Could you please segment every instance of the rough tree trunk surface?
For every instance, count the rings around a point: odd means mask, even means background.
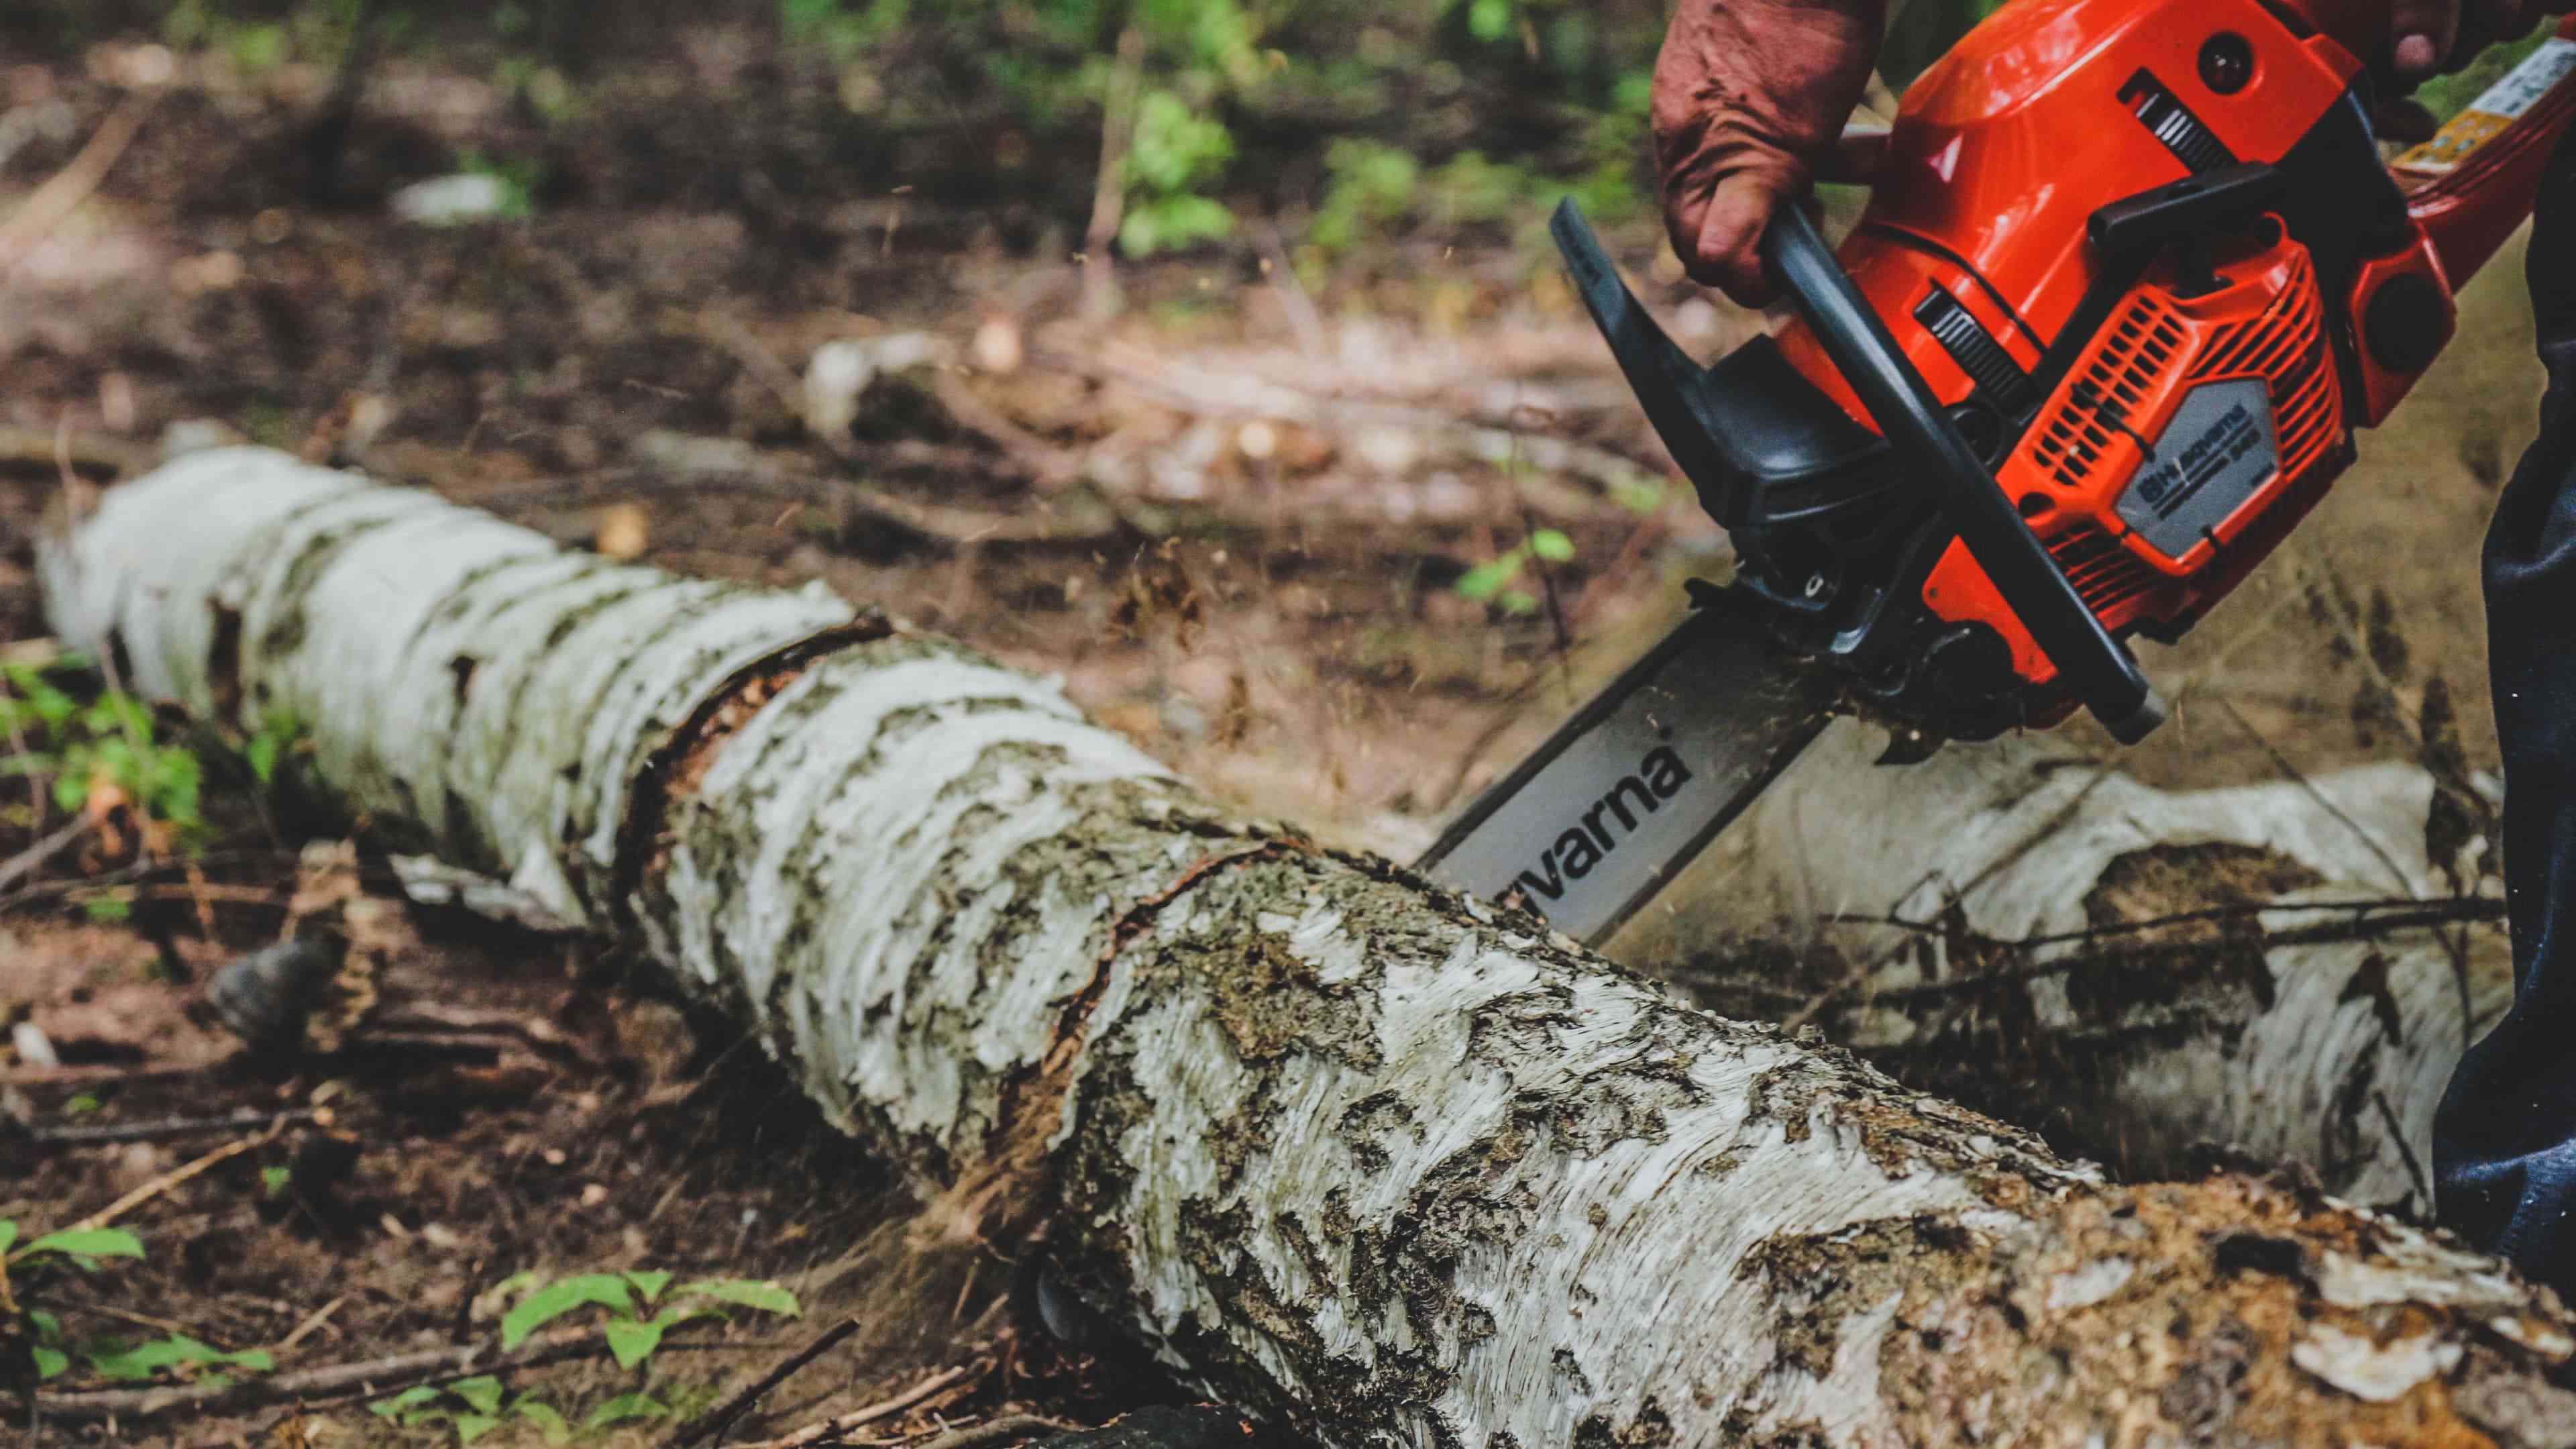
[[[45,570],[62,635],[114,653],[138,688],[234,719],[286,707],[309,726],[321,775],[379,823],[407,822],[457,862],[512,875],[600,925],[639,931],[672,972],[735,1008],[830,1111],[940,1188],[1043,1141],[1077,1287],[1215,1389],[1343,1442],[1435,1445],[2565,1442],[2576,1400],[2546,1380],[2576,1349],[2567,1315],[2493,1266],[2388,1220],[2249,1179],[2117,1188],[1998,1123],[1904,1090],[1845,1054],[1680,1007],[1649,982],[1376,860],[1321,852],[1286,828],[1241,823],[1072,710],[1053,687],[814,596],[691,582],[570,553],[467,509],[245,449],[190,457],[115,492]]]
[[[1694,974],[1711,1002],[1740,1015],[1804,1017],[1904,1080],[2041,1128],[2133,1177],[2179,1174],[2206,1145],[2310,1167],[2329,1191],[2360,1202],[2424,1207],[2432,1114],[2460,1054],[2511,1003],[2511,963],[2484,829],[2491,805],[2413,765],[2387,764],[2253,786],[2180,792],[2147,787],[2053,735],[1948,750],[1922,766],[1874,769],[1871,731],[1841,724],[1730,831],[1678,894],[1720,904],[1731,949],[1707,954]]]

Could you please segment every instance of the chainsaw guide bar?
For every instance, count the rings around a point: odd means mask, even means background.
[[[1659,891],[1788,766],[1825,725],[1838,691],[1832,678],[1780,653],[1740,601],[1723,589],[1572,717],[1512,772],[1487,789],[1418,862],[1418,868],[1487,899],[1518,899],[1561,932],[1593,944],[1606,938]]]

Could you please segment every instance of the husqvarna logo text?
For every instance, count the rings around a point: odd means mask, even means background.
[[[1541,856],[1536,867],[1519,872],[1518,882],[1538,897],[1551,901],[1561,898],[1569,880],[1581,880],[1604,861],[1644,817],[1659,810],[1663,802],[1671,800],[1694,778],[1679,756],[1669,745],[1646,753],[1634,774],[1626,775],[1557,837]]]

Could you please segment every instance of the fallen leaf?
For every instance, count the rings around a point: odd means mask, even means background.
[[[639,505],[631,503],[609,505],[601,511],[594,546],[601,556],[619,562],[631,561],[643,555],[649,546],[649,520],[646,511]]]

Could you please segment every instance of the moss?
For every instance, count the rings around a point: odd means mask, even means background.
[[[307,596],[316,582],[354,542],[371,534],[410,520],[399,518],[364,518],[325,528],[311,536],[289,565],[274,595],[277,610],[259,636],[257,658],[252,667],[264,669],[298,650],[307,633]]]

